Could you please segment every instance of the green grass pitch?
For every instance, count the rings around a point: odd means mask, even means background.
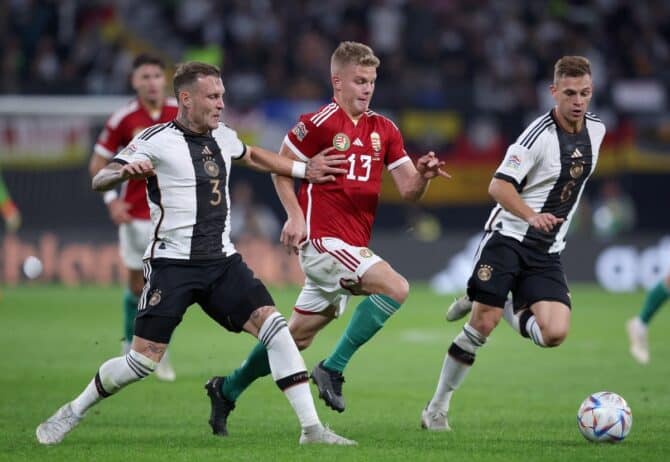
[[[629,358],[624,322],[638,310],[643,294],[612,295],[591,286],[573,286],[574,308],[572,330],[566,342],[558,349],[542,350],[513,332],[503,321],[480,352],[475,366],[453,399],[449,416],[452,433],[429,433],[419,429],[419,413],[433,393],[446,349],[462,324],[444,322],[444,311],[451,298],[437,296],[424,286],[416,284],[406,304],[373,341],[363,347],[347,368],[344,391],[348,409],[340,415],[316,403],[321,419],[337,431],[360,442],[356,448],[298,446],[299,425],[286,400],[269,378],[259,381],[240,398],[229,420],[229,438],[212,437],[207,421],[210,407],[202,385],[210,376],[224,374],[240,364],[255,341],[247,334],[232,335],[213,323],[196,307],[192,307],[174,336],[171,354],[178,376],[176,383],[159,383],[153,376],[92,408],[83,423],[57,447],[42,447],[35,440],[35,427],[65,402],[73,398],[92,377],[103,360],[119,354],[121,288],[67,288],[52,286],[28,286],[2,289],[0,328],[0,461],[276,461],[280,460],[353,461],[635,461],[668,460],[670,448],[670,344],[664,334],[670,330],[670,307],[660,312],[651,328],[652,362],[642,367]],[[589,393],[603,390],[615,391],[626,398],[633,411],[633,427],[628,439],[617,445],[588,443],[579,433],[576,422],[577,407]],[[343,318],[332,323],[304,354],[308,369],[329,353],[349,319],[355,300]],[[288,316],[298,288],[271,289],[281,311]]]

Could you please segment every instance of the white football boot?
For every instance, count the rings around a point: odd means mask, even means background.
[[[647,327],[642,323],[638,317],[633,318],[626,322],[626,328],[630,342],[630,352],[634,359],[641,364],[648,364],[650,361],[650,357],[648,341]]]
[[[447,419],[447,415],[446,411],[433,413],[428,410],[428,405],[423,410],[421,416],[421,428],[431,431],[450,431],[451,429],[448,423]]]
[[[71,404],[68,402],[56,411],[56,413],[47,420],[39,425],[36,430],[37,439],[41,444],[48,445],[52,445],[60,443],[69,432],[80,422],[83,417],[75,414],[72,409]]]
[[[472,308],[472,301],[470,301],[467,295],[463,295],[462,297],[455,299],[449,307],[446,313],[446,321],[452,322],[458,320],[462,318],[470,312]]]
[[[322,425],[320,429],[314,432],[307,433],[303,430],[298,443],[302,445],[307,444],[319,444],[342,445],[348,446],[351,445],[357,445],[356,441],[348,439],[337,434],[332,430],[326,426]]]
[[[168,351],[165,352],[157,366],[155,370],[155,374],[156,378],[162,381],[171,382],[175,381],[176,377],[176,373],[173,367],[170,362],[169,358]]]

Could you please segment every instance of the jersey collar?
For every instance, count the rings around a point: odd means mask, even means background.
[[[191,136],[211,137],[212,136],[212,132],[213,131],[209,130],[205,133],[198,133],[191,130],[185,127],[177,121],[176,117],[173,121],[173,122],[176,128],[181,131],[185,134]]]

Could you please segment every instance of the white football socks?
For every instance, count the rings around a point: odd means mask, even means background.
[[[534,315],[531,315],[526,323],[526,330],[530,338],[533,342],[539,346],[544,347],[548,347],[544,340],[541,330]]]
[[[436,390],[428,406],[429,413],[443,412],[447,412],[453,392],[460,386],[474,361],[474,357],[478,349],[485,344],[486,338],[466,322],[461,332],[456,337],[451,347],[444,360]],[[454,345],[469,354],[472,362],[468,363],[457,359],[453,356]]]
[[[129,384],[138,381],[147,376],[155,370],[157,363],[149,358],[131,349],[127,355],[113,358],[102,364],[97,374],[86,387],[79,396],[72,401],[72,406],[73,412],[79,416],[83,416],[87,410],[102,399],[110,396]]]
[[[523,326],[529,337],[536,345],[543,347],[547,347],[540,328],[537,322],[535,315],[525,309],[515,313],[513,306],[513,300],[507,299],[504,306],[503,317],[514,330],[523,335],[521,327],[522,319],[525,319],[525,325]]]
[[[279,387],[284,393],[295,412],[303,429],[321,424],[317,414],[309,386],[307,370],[303,359],[288,329],[286,320],[280,313],[276,312],[267,317],[260,329],[258,338],[266,346],[272,376]]]
[[[521,333],[520,328],[519,321],[519,317],[514,311],[513,304],[513,300],[508,298],[504,304],[503,315],[504,319],[508,322],[513,329],[519,333]]]

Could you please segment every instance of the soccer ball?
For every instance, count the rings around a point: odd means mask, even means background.
[[[603,391],[592,394],[585,399],[579,408],[577,415],[577,420],[580,432],[588,440],[596,442],[605,442],[616,443],[621,441],[629,434],[632,424],[632,414],[630,408],[625,400],[617,394],[612,392]]]

